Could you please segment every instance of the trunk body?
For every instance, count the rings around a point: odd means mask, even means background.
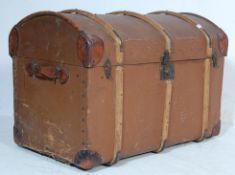
[[[10,54],[13,58],[14,76],[14,91],[15,113],[14,137],[17,144],[30,149],[84,169],[89,169],[100,164],[112,164],[121,159],[147,152],[159,152],[168,146],[191,141],[200,141],[211,136],[218,135],[220,127],[220,108],[223,73],[224,57],[227,53],[228,40],[225,33],[213,23],[200,16],[188,13],[156,12],[144,16],[136,13],[124,11],[103,15],[95,15],[79,10],[69,10],[61,12],[41,12],[30,15],[18,23],[11,32],[9,42],[9,48]]]

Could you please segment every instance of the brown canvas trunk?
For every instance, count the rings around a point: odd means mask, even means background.
[[[224,58],[227,53],[228,40],[226,34],[212,22],[198,15],[187,13],[177,13],[166,11],[142,15],[132,12],[123,11],[102,15],[96,15],[78,10],[68,10],[61,12],[41,12],[30,15],[21,21],[12,29],[9,40],[10,55],[13,57],[14,77],[15,122],[14,131],[15,142],[19,145],[84,169],[89,169],[100,164],[112,164],[121,159],[147,152],[161,152],[165,147],[190,141],[199,141],[219,134],[220,126],[220,106],[223,74]]]

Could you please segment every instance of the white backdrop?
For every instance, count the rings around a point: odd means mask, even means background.
[[[86,10],[95,13],[104,13],[119,10],[128,10],[143,13],[159,10],[169,10],[181,12],[193,12],[199,14],[208,18],[221,27],[229,35],[229,51],[225,66],[224,83],[222,103],[222,118],[223,122],[222,133],[218,138],[209,140],[199,144],[189,144],[177,146],[179,148],[171,148],[158,155],[148,154],[125,160],[112,167],[106,168],[101,167],[91,171],[93,174],[128,174],[132,173],[139,174],[147,173],[152,174],[208,174],[213,172],[213,174],[235,174],[235,144],[234,140],[235,128],[233,124],[233,119],[235,115],[235,78],[235,47],[235,4],[234,0],[147,0],[143,1],[137,0],[121,0],[117,1],[103,0],[98,1],[90,0],[33,0],[0,0],[0,171],[4,174],[18,174],[27,175],[27,173],[34,174],[74,174],[81,173],[81,171],[71,167],[62,164],[55,161],[20,148],[15,145],[12,140],[13,108],[13,102],[12,72],[11,59],[8,55],[8,35],[11,28],[21,19],[31,13],[42,10],[59,10],[75,8]]]

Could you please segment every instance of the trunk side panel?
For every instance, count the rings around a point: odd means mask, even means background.
[[[34,77],[30,77],[25,70],[25,66],[30,60],[29,59],[17,58],[20,63],[19,71],[15,78],[19,80],[23,79],[23,81],[18,82],[16,92],[16,109],[15,113],[17,130],[20,130],[21,136],[19,139],[15,134],[16,140],[21,139],[17,143],[22,146],[35,150],[43,154],[46,154],[50,156],[54,156],[59,159],[72,163],[77,152],[82,149],[85,144],[86,138],[86,128],[85,121],[82,121],[82,108],[85,104],[81,97],[84,90],[83,84],[81,84],[77,76],[85,77],[84,69],[69,65],[61,64],[61,66],[68,70],[70,76],[68,82],[62,86],[59,82],[55,83],[52,81],[39,79]],[[55,63],[50,62],[37,60],[38,63],[42,65],[58,65]],[[84,133],[81,129],[85,129]]]
[[[88,137],[88,149],[97,152],[101,157],[103,163],[107,163],[111,160],[113,155],[114,141],[115,116],[115,67],[112,67],[112,76],[109,80],[105,76],[103,67],[96,67],[98,68],[88,69],[87,96],[88,101],[87,106],[87,115]]]
[[[173,87],[171,107],[170,121],[169,130],[169,136],[167,141],[167,145],[172,145],[185,142],[191,141],[196,139],[200,137],[201,133],[202,122],[203,100],[203,91],[204,69],[204,60],[198,60],[194,61],[180,61],[174,63],[175,69],[175,78],[173,81]]]
[[[162,125],[163,107],[164,105],[163,101],[165,96],[165,82],[160,81],[159,70],[160,69],[159,64],[145,64],[143,65],[139,65],[125,66],[124,71],[124,105],[123,128],[123,138],[121,156],[123,158],[128,157],[157,149],[160,144],[160,141]],[[103,162],[107,163],[112,159],[114,144],[114,128],[115,106],[115,67],[112,67],[112,79],[108,80],[104,77],[103,68],[97,68],[89,70],[88,101],[88,107],[89,105],[87,120],[88,124],[89,144],[89,149],[97,152],[102,156]]]
[[[162,121],[164,108],[165,90],[165,82],[160,80],[160,64],[146,64],[142,65],[124,66],[124,115],[123,138],[123,145],[121,155],[123,158],[155,150],[160,146],[160,142],[162,127]]]

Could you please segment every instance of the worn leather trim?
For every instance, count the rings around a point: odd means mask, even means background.
[[[114,146],[113,157],[109,164],[113,164],[117,162],[117,157],[121,151],[122,143],[122,133],[123,125],[122,127],[123,119],[123,81],[124,77],[123,68],[122,63],[123,65],[123,53],[121,49],[122,43],[122,41],[118,34],[110,24],[97,16],[97,15],[84,11],[76,9],[74,10],[70,10],[62,11],[62,13],[70,13],[82,15],[87,17],[93,20],[104,28],[107,32],[113,39],[115,41],[116,59],[118,66],[116,66],[115,81],[116,79],[115,104],[116,104],[115,109],[115,131]]]
[[[78,167],[84,170],[88,170],[91,169],[96,166],[101,164],[102,162],[102,158],[100,154],[94,151],[85,149],[86,150],[81,150],[75,155],[74,162],[73,164],[77,167]]]
[[[9,38],[9,55],[13,58],[17,55],[17,51],[19,46],[19,32],[17,27],[15,27],[11,30],[8,40]]]

